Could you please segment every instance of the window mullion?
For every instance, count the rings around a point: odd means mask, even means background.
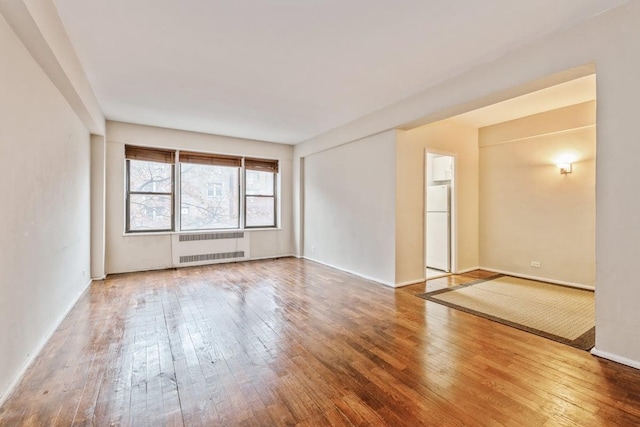
[[[125,212],[125,232],[130,232],[130,197],[131,193],[130,184],[130,160],[125,159],[125,171],[126,189]]]
[[[173,202],[174,214],[175,221],[174,231],[182,231],[181,201],[182,197],[181,176],[182,164],[180,158],[181,153],[178,149],[176,153],[175,166],[175,180],[173,190],[176,195],[175,196]]]
[[[240,178],[239,185],[240,183],[239,193],[239,201],[240,205],[239,207],[241,215],[239,215],[239,228],[242,229],[246,228],[246,177],[245,160],[244,156],[241,160]]]
[[[278,223],[277,196],[277,181],[278,177],[277,173],[274,173],[273,176],[273,204],[274,202],[273,209],[274,214],[273,223],[273,227],[277,227]]]
[[[175,195],[176,191],[176,165],[175,161],[171,166],[172,177],[171,188],[171,206],[172,210],[171,215],[172,221],[171,226],[171,230],[174,231],[176,230],[176,213],[177,215],[176,206],[176,199]]]

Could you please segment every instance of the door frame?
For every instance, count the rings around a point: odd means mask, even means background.
[[[425,148],[423,159],[423,218],[423,227],[422,231],[423,241],[423,259],[422,259],[426,275],[426,255],[427,247],[426,242],[427,238],[426,233],[427,186],[427,172],[428,164],[427,159],[429,154],[434,155],[451,156],[453,163],[453,172],[450,187],[450,248],[450,273],[456,274],[458,270],[458,202],[457,185],[456,185],[458,174],[458,159],[456,153],[433,149]]]

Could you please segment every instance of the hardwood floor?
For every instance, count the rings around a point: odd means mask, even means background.
[[[522,425],[619,426],[640,424],[640,371],[593,357],[589,353],[415,297],[415,293],[425,292],[425,283],[395,290],[310,262],[291,258],[114,276],[93,285],[72,310],[0,412],[0,426],[57,426],[80,425],[180,426],[363,425]],[[480,271],[428,281],[429,291],[492,274]]]

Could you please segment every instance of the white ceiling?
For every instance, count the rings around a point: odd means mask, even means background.
[[[619,0],[302,0],[54,0],[107,119],[217,134],[294,144],[330,130],[407,97],[551,32],[626,2]]]

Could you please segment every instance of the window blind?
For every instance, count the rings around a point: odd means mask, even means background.
[[[241,157],[219,155],[215,154],[199,153],[196,152],[180,151],[180,162],[185,163],[200,164],[217,166],[240,167],[241,165]]]
[[[278,173],[279,169],[279,165],[278,160],[272,160],[249,158],[245,158],[245,170],[253,170],[258,171]]]
[[[167,163],[173,164],[175,161],[175,150],[170,150],[133,146],[129,145],[125,145],[125,157],[126,159]]]

